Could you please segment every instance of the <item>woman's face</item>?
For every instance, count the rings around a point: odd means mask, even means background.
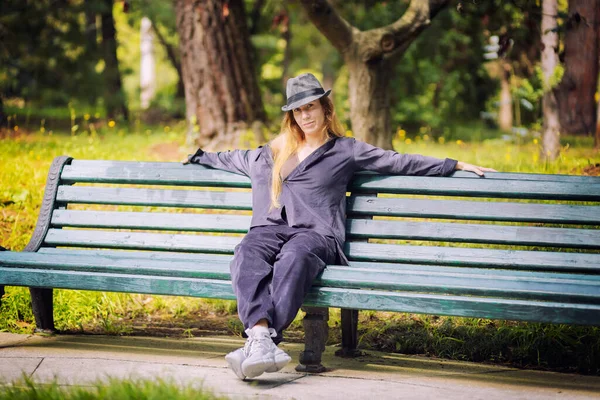
[[[319,100],[316,100],[293,110],[294,119],[306,136],[320,135],[325,125],[325,121],[324,110]]]

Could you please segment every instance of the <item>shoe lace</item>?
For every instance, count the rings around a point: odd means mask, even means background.
[[[258,351],[273,351],[272,347],[275,346],[271,338],[277,336],[276,332],[273,328],[269,328],[269,333],[255,334],[251,329],[247,329],[246,332],[249,340],[246,341],[244,348],[244,352],[248,357],[248,355]]]

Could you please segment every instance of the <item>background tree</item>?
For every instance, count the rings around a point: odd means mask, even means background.
[[[564,40],[564,74],[560,83],[556,88],[556,92],[561,128],[561,133],[592,135],[596,126],[596,104],[595,95],[598,84],[598,61],[600,53],[599,31],[600,25],[600,0],[569,0],[568,11],[568,17],[563,26],[565,31]]]
[[[103,73],[104,81],[104,98],[106,111],[108,118],[114,118],[120,116],[127,120],[129,119],[129,113],[123,88],[117,55],[117,44],[115,24],[113,14],[113,0],[101,0],[102,4],[100,13],[102,37],[102,52],[104,63],[104,69]]]
[[[64,106],[75,98],[93,96],[102,92],[101,78],[95,70],[97,59],[87,50],[92,30],[87,30],[85,2],[52,1],[48,0],[35,1],[5,0],[0,3],[0,90],[5,98],[18,97],[26,102],[36,102]]]
[[[342,18],[327,0],[302,0],[302,4],[307,12],[310,19],[314,24],[342,55],[349,71],[349,94],[352,129],[357,138],[386,149],[392,149],[392,132],[390,124],[390,82],[392,78],[393,67],[405,52],[408,47],[431,22],[432,18],[447,4],[449,0],[413,0],[401,18],[386,26],[366,31],[361,31]]]
[[[220,0],[188,1],[184,0],[176,0],[175,4],[177,28],[179,34],[182,68],[185,90],[187,119],[189,123],[188,134],[188,142],[196,141],[199,146],[224,147],[231,147],[236,145],[239,138],[256,122],[261,123],[265,121],[266,117],[256,76],[251,44],[248,31],[244,6],[242,0],[231,0],[227,2]],[[194,132],[197,125],[198,133]]]
[[[560,127],[556,97],[552,88],[557,79],[556,75],[556,71],[558,64],[558,34],[556,33],[557,23],[557,13],[558,11],[557,0],[543,0],[542,6],[541,39],[543,47],[541,59],[541,65],[544,76],[544,92],[542,102],[543,112],[542,153],[542,157],[549,160],[553,160],[558,156],[560,148]]]

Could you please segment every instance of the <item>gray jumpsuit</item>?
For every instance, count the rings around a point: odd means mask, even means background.
[[[346,199],[347,186],[354,173],[360,171],[371,171],[391,174],[448,176],[455,170],[456,160],[404,154],[382,149],[354,139],[345,137],[334,137],[317,149],[291,170],[283,182],[280,198],[281,208],[270,209],[270,185],[273,163],[272,151],[268,145],[252,150],[239,150],[211,153],[199,150],[190,158],[190,162],[245,175],[251,179],[253,215],[249,232],[235,249],[233,259],[230,265],[232,282],[238,302],[238,311],[245,328],[253,327],[260,319],[266,319],[278,333],[278,343],[282,332],[293,320],[314,280],[327,264],[348,264],[342,249],[345,239]]]

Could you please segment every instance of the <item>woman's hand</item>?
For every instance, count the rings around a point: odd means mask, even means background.
[[[497,172],[497,171],[491,168],[489,168],[477,166],[459,161],[458,161],[455,168],[456,170],[460,170],[473,172],[480,176],[484,176],[484,172]]]

